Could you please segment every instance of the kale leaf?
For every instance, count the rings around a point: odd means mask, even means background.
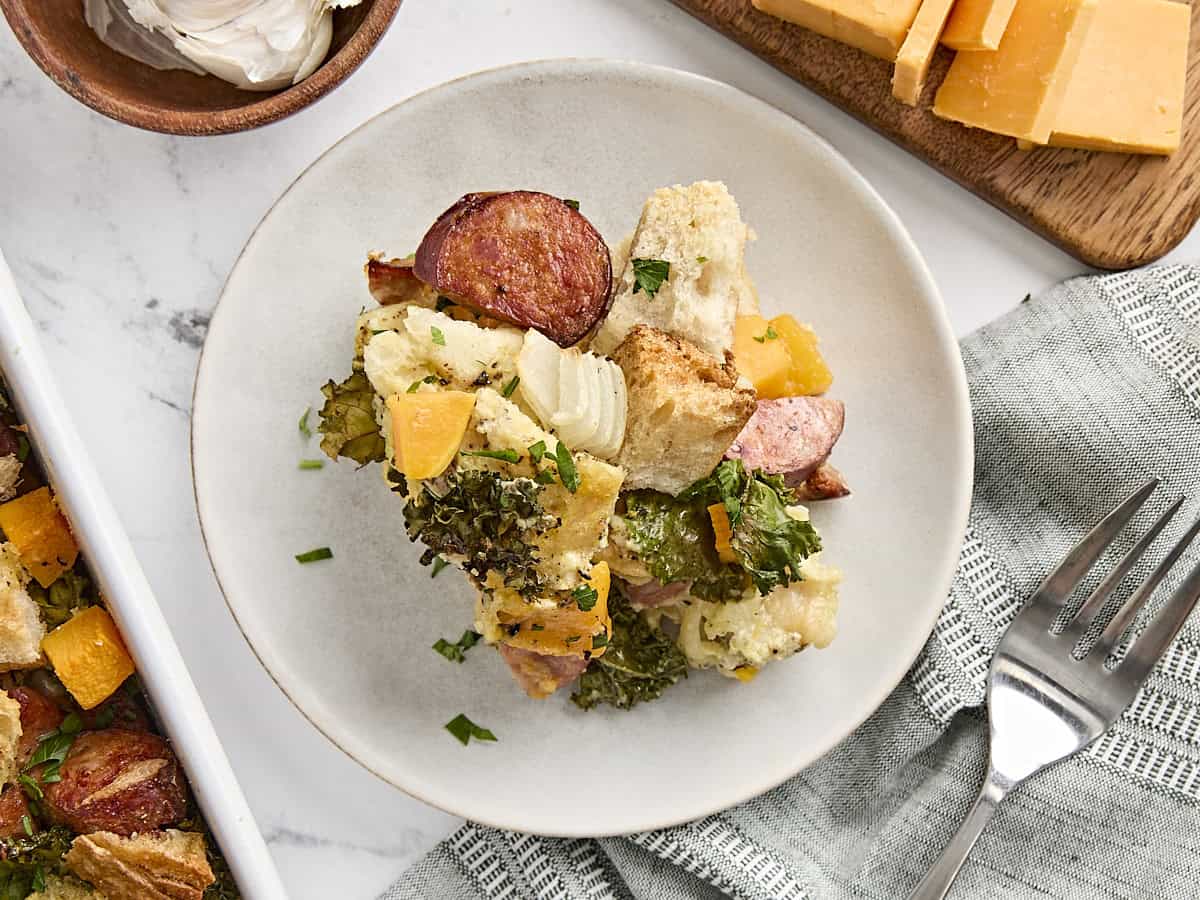
[[[332,459],[346,457],[364,465],[370,462],[381,462],[385,457],[385,444],[374,410],[374,392],[365,373],[355,372],[338,385],[331,380],[321,388],[326,400],[319,413],[321,421],[317,429],[322,435],[320,447]]]
[[[625,519],[629,535],[639,558],[661,584],[683,581],[692,582],[690,593],[702,599],[717,601],[735,600],[741,597],[746,587],[746,575],[739,567],[722,562],[718,557],[711,521],[704,503],[683,501],[659,492],[644,490],[627,494]]]
[[[797,498],[781,477],[767,475],[760,470],[748,474],[741,460],[727,460],[720,463],[712,475],[693,484],[679,495],[678,501],[705,508],[716,503],[724,503],[733,530],[731,545],[741,567],[746,571],[761,594],[765,595],[776,588],[803,579],[799,567],[804,560],[821,549],[820,537],[809,521],[798,520],[788,513],[786,507],[797,503]]]
[[[69,848],[74,837],[70,830],[62,826],[56,826],[29,836],[21,835],[0,840],[0,900],[24,900],[47,875],[64,873],[63,858]]]
[[[427,545],[421,560],[427,566],[442,554],[467,558],[462,568],[482,582],[491,571],[499,573],[507,586],[528,597],[538,596],[543,588],[536,568],[535,537],[553,525],[555,521],[545,513],[539,501],[540,485],[527,478],[505,480],[493,471],[470,470],[455,472],[446,477],[424,482],[420,494],[405,505],[404,518],[409,538]],[[395,491],[406,492],[403,476],[393,470],[388,475]]]
[[[614,592],[610,600],[612,631],[605,654],[592,660],[580,679],[571,699],[579,708],[590,709],[602,703],[621,709],[629,709],[638,703],[656,699],[668,688],[687,675],[687,660],[672,639],[650,625]]]

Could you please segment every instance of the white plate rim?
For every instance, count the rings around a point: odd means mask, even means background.
[[[554,57],[518,62],[482,69],[428,87],[375,114],[339,138],[299,172],[258,221],[227,275],[210,318],[210,328],[221,312],[221,303],[268,219],[305,176],[352,137],[399,108],[430,95],[468,82],[525,72],[551,75],[571,67],[591,67],[605,73],[617,70],[721,92],[775,120],[817,146],[841,167],[848,183],[872,209],[894,237],[904,260],[918,277],[922,299],[940,349],[955,363],[953,383],[947,385],[958,433],[958,466],[966,475],[955,485],[953,533],[959,536],[944,548],[936,576],[929,579],[943,603],[930,603],[917,631],[924,636],[904,653],[891,654],[897,662],[879,682],[879,689],[845,733],[830,737],[798,755],[792,770],[780,776],[770,775],[752,783],[746,778],[739,797],[702,806],[685,814],[652,814],[632,827],[618,828],[569,827],[550,831],[521,824],[518,815],[480,815],[418,786],[416,777],[404,783],[381,772],[341,743],[331,729],[317,721],[289,691],[267,661],[268,651],[253,644],[226,591],[209,544],[196,473],[196,401],[205,378],[205,346],[201,348],[193,390],[189,442],[193,492],[202,539],[218,589],[246,644],[275,684],[298,712],[335,747],[379,780],[430,806],[484,826],[545,836],[571,838],[618,836],[679,826],[718,813],[766,793],[803,771],[847,738],[872,716],[902,681],[923,650],[951,588],[968,525],[973,486],[974,433],[968,386],[960,352],[937,284],[906,226],[873,186],[833,145],[803,122],[778,107],[742,89],[710,77],[666,66],[629,60],[585,57]]]

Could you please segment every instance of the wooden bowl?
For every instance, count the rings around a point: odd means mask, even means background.
[[[184,71],[159,71],[114,51],[101,42],[84,20],[82,0],[0,0],[0,6],[15,34],[35,62],[66,92],[106,116],[147,130],[184,135],[211,135],[242,131],[268,124],[293,114],[330,92],[361,64],[385,33],[403,0],[365,0],[357,6],[334,11],[332,45],[326,61],[300,84],[272,93],[244,91],[213,76],[197,76]]]

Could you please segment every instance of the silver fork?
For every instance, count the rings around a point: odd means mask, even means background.
[[[1193,569],[1160,608],[1115,668],[1105,663],[1135,617],[1200,530],[1200,520],[1193,524],[1142,585],[1125,601],[1081,659],[1074,652],[1111,595],[1182,505],[1184,497],[1176,500],[1092,592],[1060,634],[1050,630],[1083,578],[1159,485],[1153,478],[1114,509],[1070,552],[1062,564],[1048,576],[1002,638],[989,670],[988,698],[991,737],[989,769],[982,791],[961,827],[911,896],[909,900],[940,900],[945,897],[972,847],[1006,795],[1030,776],[1092,743],[1121,715],[1184,624],[1200,597],[1200,565]]]

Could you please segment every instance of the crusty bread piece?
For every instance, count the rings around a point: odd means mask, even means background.
[[[634,325],[644,323],[685,339],[720,360],[732,346],[734,316],[740,311],[753,310],[758,304],[744,266],[744,246],[753,235],[740,216],[739,208],[722,182],[704,182],[659,189],[647,200],[628,252],[629,262],[613,271],[621,273],[615,284],[612,308],[590,344],[597,353],[611,353]],[[635,293],[634,259],[664,260],[670,264],[668,276],[652,299],[643,289]],[[613,263],[625,257],[625,247],[618,244]]]
[[[215,880],[207,859],[204,838],[201,834],[168,829],[160,832],[150,832],[132,837],[122,837],[109,832],[96,832],[75,838],[65,858],[68,869],[74,874],[96,886],[108,900],[202,900],[204,889]]]
[[[23,732],[20,717],[21,706],[5,692],[0,691],[0,788],[16,781],[18,771],[17,752],[19,740]]]
[[[109,900],[104,895],[94,888],[75,879],[53,875],[47,875],[45,889],[29,895],[25,900]]]
[[[739,385],[731,353],[727,354],[723,365],[684,340],[645,325],[635,326],[611,355],[624,371],[628,392],[626,439],[614,462],[628,470],[623,489],[651,488],[674,495],[696,480],[710,474],[753,413],[756,405],[755,390]]]
[[[26,589],[30,576],[21,563],[19,554],[11,543],[4,543],[0,548],[0,672],[38,667],[42,661],[41,642],[46,633],[37,608]]]

